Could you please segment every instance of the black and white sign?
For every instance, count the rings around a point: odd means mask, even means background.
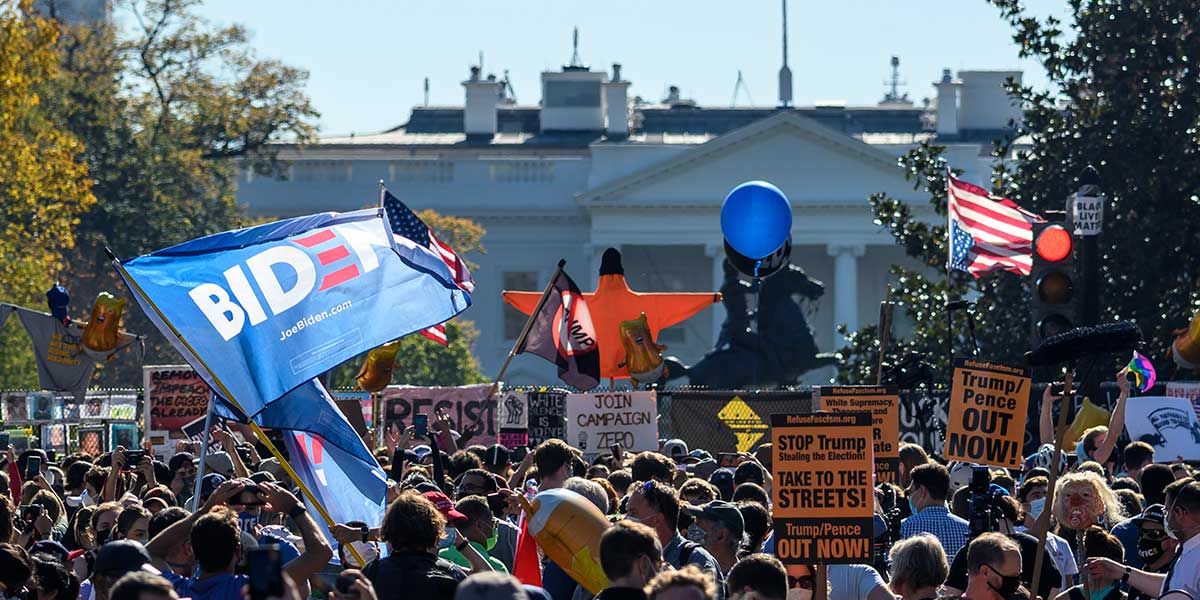
[[[1176,461],[1180,458],[1187,460],[1200,460],[1200,423],[1190,401],[1185,398],[1165,397],[1138,397],[1126,402],[1126,423],[1131,440],[1148,442],[1155,450],[1155,461],[1168,463]]]
[[[1073,231],[1074,235],[1089,236],[1097,235],[1101,232],[1103,223],[1104,197],[1084,196],[1075,193],[1072,197],[1072,209]]]

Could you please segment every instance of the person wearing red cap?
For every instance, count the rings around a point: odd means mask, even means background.
[[[470,566],[470,573],[494,570],[488,559],[475,548],[466,537],[461,534],[460,529],[470,523],[469,517],[458,510],[448,496],[440,492],[433,491],[422,494],[437,508],[445,520],[446,526],[443,536],[439,538],[439,551],[451,549],[457,550],[458,554],[464,557]]]

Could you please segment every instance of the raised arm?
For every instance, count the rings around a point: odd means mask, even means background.
[[[1096,461],[1103,465],[1107,462],[1116,446],[1117,442],[1125,427],[1125,418],[1126,404],[1129,394],[1129,382],[1125,375],[1128,370],[1124,369],[1118,373],[1116,381],[1120,389],[1119,395],[1108,425],[1108,432],[1104,440],[1098,447],[1094,455]]]
[[[327,565],[333,556],[333,551],[311,516],[295,496],[277,484],[267,482],[259,485],[259,496],[266,502],[262,509],[291,516],[299,530],[304,546],[304,553],[286,564],[284,569],[297,582],[306,582],[310,576],[318,572]]]
[[[212,433],[212,437],[221,443],[223,450],[230,456],[236,477],[243,478],[248,478],[250,474],[241,457],[237,450],[237,444],[231,433],[225,430],[215,427]]]
[[[230,480],[223,483],[213,492],[205,503],[196,511],[166,528],[148,542],[145,546],[146,550],[155,561],[160,570],[170,570],[164,569],[166,557],[171,549],[181,544],[187,539],[196,520],[209,512],[215,507],[223,504],[229,499],[241,491],[244,486],[242,482],[235,480]]]
[[[1052,383],[1047,385],[1043,393],[1040,409],[1039,424],[1039,440],[1040,444],[1055,444],[1055,430],[1052,415],[1052,407],[1054,402],[1057,397],[1052,393]]]

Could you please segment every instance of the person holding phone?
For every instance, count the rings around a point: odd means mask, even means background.
[[[150,540],[145,548],[155,560],[164,562],[171,549],[189,540],[200,572],[196,577],[186,578],[167,572],[180,596],[201,600],[242,600],[242,589],[248,582],[247,576],[234,573],[244,554],[237,514],[226,505],[243,491],[245,484],[242,480],[230,480],[220,484],[198,511],[171,525]],[[302,598],[308,595],[308,578],[324,567],[333,556],[333,552],[311,516],[295,496],[278,485],[270,482],[259,484],[259,498],[263,503],[262,510],[289,515],[296,524],[303,540],[305,552],[283,565],[282,570],[296,583]]]

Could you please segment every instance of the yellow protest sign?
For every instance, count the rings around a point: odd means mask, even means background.
[[[776,539],[776,555],[785,564],[852,564],[871,561],[874,498],[872,476],[873,468],[872,418],[869,412],[820,413],[772,415],[773,520]]]
[[[900,429],[899,424],[899,395],[896,387],[866,386],[826,386],[820,388],[820,409],[829,412],[843,412],[866,411],[872,414],[873,437],[876,483],[898,483]]]
[[[1014,367],[992,362],[959,358],[954,361],[953,379],[949,401],[947,430],[943,453],[948,459],[1007,468],[1020,468],[1022,461],[1021,453],[1027,422],[1027,411],[1031,386],[1030,372],[1028,368]]]

